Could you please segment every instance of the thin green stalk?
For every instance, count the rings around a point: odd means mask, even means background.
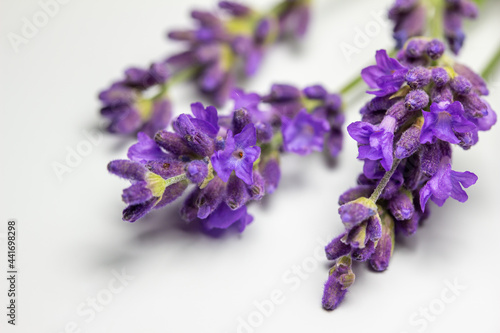
[[[489,62],[486,66],[481,73],[482,77],[486,79],[488,79],[493,73],[500,63],[500,44],[497,48],[496,52]]]
[[[151,99],[155,100],[164,97],[167,93],[170,88],[175,85],[182,82],[189,80],[197,74],[199,70],[199,66],[193,66],[179,71],[172,75],[165,83],[160,86],[160,91]]]
[[[352,89],[362,82],[362,77],[359,75],[346,84],[342,89],[341,87],[340,93],[341,95],[345,95],[347,93]]]
[[[382,179],[381,180],[372,194],[369,199],[376,203],[378,200],[381,194],[385,188],[394,173],[398,166],[401,160],[397,159],[395,159],[391,168],[390,171],[386,172]]]
[[[426,3],[429,15],[428,17],[430,33],[430,36],[434,38],[443,38],[444,33],[443,30],[443,25],[445,4],[445,0],[427,0]]]

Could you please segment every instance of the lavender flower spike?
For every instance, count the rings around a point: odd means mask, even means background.
[[[452,145],[467,149],[476,144],[481,131],[488,131],[496,122],[496,114],[483,96],[489,92],[483,79],[466,66],[456,63],[449,57],[443,58],[444,43],[426,38],[416,38],[409,41],[397,55],[402,67],[409,69],[403,83],[394,86],[386,84],[387,72],[377,73],[379,65],[367,68],[372,75],[381,81],[375,86],[382,90],[390,87],[392,94],[381,94],[367,103],[361,110],[363,121],[354,122],[347,127],[349,134],[358,142],[359,158],[364,161],[363,173],[357,178],[357,185],[340,196],[339,214],[345,230],[325,247],[327,258],[335,261],[324,289],[323,307],[328,310],[335,309],[345,296],[354,279],[350,264],[352,260],[368,263],[374,271],[381,272],[388,268],[395,245],[396,232],[405,237],[415,234],[422,221],[429,217],[431,201],[441,207],[450,196],[460,202],[467,202],[468,196],[464,189],[476,184],[478,177],[471,172],[459,172],[452,170]],[[402,12],[411,10],[420,0],[401,0],[396,2]],[[457,0],[453,2],[462,4],[463,0]],[[452,1],[446,1],[447,5],[452,6]]]
[[[337,132],[342,125],[341,101],[338,95],[329,93],[317,85],[302,91],[292,86],[274,85],[269,98],[237,89],[231,94],[235,103],[230,115],[219,115],[215,107],[195,103],[191,104],[191,112],[179,115],[172,123],[173,131],[165,129],[159,130],[153,138],[143,133],[138,133],[138,141],[128,149],[128,160],[111,161],[108,167],[110,172],[130,181],[131,185],[123,191],[122,199],[127,205],[123,213],[123,219],[132,222],[144,217],[150,210],[160,208],[174,201],[185,191],[189,191],[180,211],[181,217],[187,222],[196,223],[206,232],[213,234],[214,229],[223,230],[233,227],[242,232],[254,219],[248,214],[247,207],[251,202],[260,200],[277,189],[280,181],[280,156],[287,151],[300,152],[294,148],[315,150],[322,149],[324,139],[333,137],[338,141],[340,134],[329,132],[331,124]],[[286,118],[294,127],[290,130],[281,120]],[[317,126],[314,133],[308,132],[308,126]],[[212,20],[207,15],[203,20]],[[233,10],[244,10],[234,6]]]

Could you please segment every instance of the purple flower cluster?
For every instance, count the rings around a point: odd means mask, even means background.
[[[223,11],[222,15],[206,11],[195,10],[190,14],[197,23],[197,28],[186,30],[176,30],[169,33],[169,39],[187,42],[187,50],[172,56],[165,61],[178,71],[187,68],[196,68],[196,81],[200,90],[211,97],[215,104],[221,105],[228,99],[231,92],[235,87],[237,75],[242,74],[249,76],[253,75],[259,67],[266,49],[277,41],[279,37],[289,33],[299,36],[304,35],[309,19],[309,0],[285,0],[280,3],[271,11],[267,13],[259,13],[251,8],[236,2],[226,1],[219,2],[219,8]]]
[[[159,130],[152,138],[142,132],[138,133],[138,142],[129,148],[127,160],[116,160],[109,163],[108,171],[130,181],[132,185],[123,191],[122,199],[128,205],[123,213],[123,220],[134,222],[153,209],[161,208],[181,196],[190,184],[194,184],[181,209],[181,217],[188,222],[198,221],[206,229],[226,229],[234,224],[241,232],[253,219],[247,212],[247,204],[275,191],[280,179],[280,156],[285,150],[303,155],[323,148],[325,138],[335,143],[330,146],[330,151],[336,154],[341,146],[341,135],[334,136],[330,123],[340,128],[342,120],[340,96],[328,93],[323,87],[316,85],[301,90],[289,85],[273,85],[270,93],[262,97],[254,93],[246,93],[236,88],[231,95],[234,102],[233,111],[228,115],[219,115],[214,106],[205,107],[200,103],[191,104],[191,114],[182,114],[173,121],[173,131]]]
[[[167,127],[172,115],[170,101],[162,93],[157,93],[153,96],[147,97],[147,93],[151,93],[151,89],[156,86],[164,84],[170,76],[165,64],[157,63],[153,63],[148,70],[137,68],[130,68],[125,71],[125,78],[112,84],[111,87],[103,91],[99,94],[99,98],[103,104],[103,106],[100,111],[102,116],[109,119],[108,131],[112,133],[129,134],[134,134],[140,131],[152,136],[157,130]]]
[[[426,6],[425,1],[421,0],[396,0],[389,12],[389,17],[394,23],[393,36],[396,40],[398,49],[402,48],[406,41],[412,37],[423,35],[428,25],[427,21],[429,9]],[[442,23],[443,36],[448,42],[450,49],[457,55],[464,43],[465,35],[462,27],[464,18],[475,19],[478,14],[478,10],[477,6],[473,1],[467,0],[443,0]],[[430,10],[437,10],[435,8]]]
[[[374,91],[367,91],[376,96],[361,109],[362,120],[349,125],[347,129],[351,137],[358,141],[359,159],[364,161],[363,173],[358,177],[358,185],[341,195],[339,213],[346,231],[325,247],[328,260],[337,260],[324,289],[323,308],[332,310],[340,303],[354,279],[350,264],[351,260],[368,261],[375,271],[384,271],[388,266],[394,246],[394,238],[396,233],[408,236],[415,233],[419,225],[429,214],[429,199],[441,207],[449,197],[464,203],[468,198],[464,189],[476,183],[478,177],[470,172],[459,172],[452,170],[452,144],[468,149],[478,142],[478,132],[488,130],[496,123],[496,114],[482,96],[489,94],[485,81],[468,67],[441,57],[445,47],[441,41],[416,38],[409,41],[397,56],[398,60],[389,58],[384,50],[377,51],[377,65],[363,69],[362,77]]]
[[[130,68],[125,71],[125,78],[114,83],[107,89],[100,93],[99,98],[102,102],[101,115],[109,120],[107,130],[112,133],[127,134],[135,134],[142,131],[152,138],[158,130],[166,128],[171,118],[171,104],[167,96],[168,86],[185,79],[195,78],[201,91],[209,95],[216,105],[222,105],[235,87],[237,76],[241,74],[241,63],[243,63],[243,75],[250,76],[256,72],[267,48],[273,44],[282,36],[289,34],[299,37],[305,33],[309,20],[309,0],[284,0],[267,13],[259,13],[251,8],[236,2],[224,1],[218,2],[222,13],[195,10],[190,14],[197,22],[198,26],[191,30],[176,30],[169,33],[171,39],[187,42],[187,50],[172,56],[161,62],[153,63],[149,69]]]

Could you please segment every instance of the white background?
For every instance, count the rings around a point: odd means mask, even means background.
[[[253,204],[249,209],[256,219],[241,236],[231,232],[216,240],[186,226],[177,216],[180,201],[133,224],[121,221],[120,193],[128,183],[106,173],[107,161],[124,157],[131,140],[105,135],[80,164],[59,181],[52,167],[53,162],[65,163],[68,147],[73,150],[85,139],[84,130],[97,130],[99,122],[97,92],[119,77],[127,65],[145,65],[179,49],[179,45],[164,38],[170,28],[191,26],[188,9],[214,7],[214,1],[191,0],[99,1],[71,0],[25,45],[15,53],[7,38],[9,32],[20,34],[23,17],[30,19],[41,9],[37,1],[1,0],[0,149],[0,232],[5,232],[7,219],[16,218],[19,223],[18,325],[14,328],[6,324],[5,239],[1,240],[0,332],[63,332],[74,323],[79,326],[74,332],[237,332],[238,320],[259,319],[255,302],[267,301],[274,290],[283,292],[282,302],[256,326],[239,332],[373,332],[417,332],[422,326],[412,326],[409,320],[421,307],[436,306],[448,280],[467,287],[425,327],[425,332],[499,332],[500,289],[498,264],[500,220],[498,193],[500,188],[499,128],[481,134],[480,143],[469,151],[455,150],[454,170],[472,171],[480,177],[478,183],[467,191],[471,199],[463,205],[450,200],[442,209],[434,208],[432,216],[413,238],[400,240],[388,270],[380,275],[359,264],[355,267],[356,281],[342,305],[334,313],[321,310],[321,297],[329,266],[326,259],[314,259],[328,240],[343,230],[337,214],[337,197],[353,184],[362,166],[356,158],[356,144],[348,137],[336,167],[328,167],[320,153],[309,157],[287,156],[283,159],[281,188],[261,204]],[[319,0],[315,4],[310,31],[303,43],[278,46],[270,51],[258,74],[243,85],[248,89],[264,93],[273,82],[288,82],[303,86],[319,82],[335,91],[373,59],[376,48],[391,48],[390,27],[386,25],[349,63],[340,50],[341,42],[352,44],[356,28],[364,29],[373,18],[370,13],[384,11],[391,2],[368,0],[347,1]],[[500,2],[490,1],[483,11],[481,21],[467,25],[468,37],[460,60],[479,71],[498,44]],[[135,278],[94,317],[77,315],[77,309],[96,296],[104,297],[114,272],[124,269]],[[200,99],[192,85],[182,85],[172,91],[176,113],[188,111],[188,104]],[[368,96],[359,94],[348,99],[347,123],[359,119],[358,110]],[[496,71],[489,100],[495,109],[500,110],[500,72]],[[292,271],[294,265],[309,270],[301,278]],[[271,1],[251,1],[259,8],[269,8]]]

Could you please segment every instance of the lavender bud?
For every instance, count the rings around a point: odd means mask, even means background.
[[[235,110],[233,114],[232,124],[234,130],[234,134],[236,134],[240,133],[243,128],[248,124],[251,123],[251,117],[249,113],[246,108],[240,108],[242,109]]]
[[[195,203],[198,208],[197,217],[201,219],[207,218],[218,206],[222,201],[224,196],[225,184],[219,177],[215,177],[215,178],[211,180],[205,188],[201,189]]]
[[[348,233],[346,237],[345,242],[354,248],[363,248],[368,240],[366,232],[366,222],[364,222],[352,228]]]
[[[191,192],[183,203],[183,204],[180,211],[180,215],[183,220],[187,222],[191,222],[195,220],[197,217],[198,211],[198,207],[196,203],[201,191],[199,188],[197,188]]]
[[[410,219],[401,221],[397,221],[395,225],[398,232],[399,232],[405,236],[409,236],[413,235],[417,231],[420,219],[422,216],[420,212],[421,211],[415,210],[414,214],[413,215]]]
[[[370,185],[359,185],[344,192],[339,198],[339,205],[343,205],[349,202],[359,198],[362,197],[368,198],[372,193],[374,189],[374,186]]]
[[[327,310],[334,310],[341,302],[347,293],[347,289],[343,288],[343,286],[338,280],[337,275],[331,274],[325,284],[323,296],[322,301],[323,308]]]
[[[186,166],[186,174],[188,179],[193,183],[197,184],[203,181],[208,175],[208,167],[206,163],[200,160],[195,160],[191,162]]]
[[[231,210],[235,210],[241,207],[246,204],[246,203],[250,198],[250,194],[248,193],[247,186],[244,181],[234,175],[231,175],[227,184],[227,190],[225,199],[224,199],[226,203]]]
[[[395,103],[392,107],[388,109],[384,118],[389,117],[393,117],[396,121],[396,128],[398,128],[402,125],[412,116],[412,112],[409,112],[405,106],[405,101],[401,100],[400,102]]]
[[[443,54],[445,50],[445,44],[440,41],[436,39],[431,40],[427,45],[427,54],[431,59],[436,60],[440,58]]]
[[[422,146],[422,153],[421,166],[423,176],[432,177],[436,173],[441,159],[441,155],[440,148],[435,145],[426,144]]]
[[[376,271],[384,271],[388,267],[390,259],[392,255],[394,244],[394,222],[388,214],[384,214],[382,218],[382,235],[378,242],[374,252],[369,261],[372,268]]]
[[[368,238],[373,241],[377,241],[381,236],[382,230],[381,220],[378,214],[369,218],[367,221],[366,233]]]
[[[253,172],[253,183],[249,188],[250,193],[252,201],[253,200],[260,200],[265,194],[265,181],[259,171],[255,170]]]
[[[148,171],[144,166],[139,163],[128,160],[114,160],[108,164],[107,168],[109,172],[123,178],[135,181],[140,181],[145,179],[145,176]]]
[[[481,99],[477,94],[473,93],[457,97],[457,101],[461,102],[464,108],[465,114],[470,117],[478,118],[482,118],[483,116],[488,114],[488,107]]]
[[[431,72],[429,69],[422,67],[418,66],[413,68],[409,70],[405,77],[407,82],[410,87],[414,89],[421,88],[425,86],[430,83],[431,77]]]
[[[129,187],[123,190],[122,199],[126,204],[133,205],[138,204],[146,201],[153,197],[152,192],[146,187],[148,183],[144,181],[140,181],[133,184]]]
[[[301,97],[301,93],[299,89],[291,85],[281,84],[272,84],[270,95],[269,95],[262,99],[267,103],[280,102],[288,101],[298,99]]]
[[[265,187],[266,193],[270,194],[274,192],[278,186],[280,179],[281,174],[278,159],[271,158],[264,163],[260,165],[259,168],[261,174],[265,181]]]
[[[472,85],[469,80],[462,76],[457,76],[452,80],[450,85],[452,90],[456,93],[460,95],[466,95],[471,91],[472,87]]]
[[[418,58],[422,56],[426,50],[427,46],[427,42],[423,39],[419,38],[415,38],[408,41],[405,50],[406,57],[407,56],[411,58]]]
[[[325,248],[325,250],[326,256],[328,260],[335,260],[340,257],[341,257],[350,253],[351,249],[350,245],[344,243],[341,239],[346,236],[345,232],[340,235],[332,240]]]
[[[184,139],[186,143],[191,149],[194,152],[202,156],[210,156],[213,152],[215,148],[214,140],[209,137],[204,133],[195,127],[192,123],[189,117],[185,114],[181,114],[173,124],[174,128]]]
[[[157,198],[154,197],[145,202],[133,205],[129,205],[128,207],[124,209],[122,217],[124,221],[133,222],[134,222],[148,213],[154,206],[157,199]]]
[[[377,206],[372,200],[362,197],[341,206],[338,210],[342,221],[347,230],[350,230],[368,218],[377,214]]]
[[[432,79],[437,87],[442,87],[448,83],[450,78],[448,73],[444,68],[440,67],[436,67],[432,69]]]
[[[354,249],[351,255],[354,260],[358,261],[363,262],[369,259],[375,251],[375,242],[371,240],[368,240],[365,247],[361,249],[358,248]]]
[[[271,30],[272,21],[268,18],[263,18],[263,19],[259,21],[255,30],[254,38],[255,38],[258,43],[264,43],[265,41],[268,37]]]
[[[394,154],[396,159],[403,159],[408,157],[412,155],[417,151],[420,146],[420,136],[421,130],[423,123],[422,117],[419,117],[417,121],[409,128],[402,134],[396,145]]]
[[[391,213],[398,221],[407,220],[412,217],[415,210],[412,199],[408,196],[411,196],[411,193],[400,192],[399,194],[393,197],[389,203],[388,207]]]
[[[319,85],[312,85],[314,86],[310,86],[303,89],[303,92],[307,98],[312,99],[320,99],[320,100],[324,99],[327,95],[328,94],[326,90],[323,86]]]
[[[410,91],[406,96],[405,99],[405,106],[408,111],[412,111],[421,110],[426,107],[429,103],[429,96],[424,90],[418,89]]]
[[[237,17],[241,17],[249,15],[252,11],[251,8],[248,7],[237,2],[229,1],[220,1],[218,5],[218,7],[227,11],[232,15]]]
[[[255,125],[257,140],[263,143],[269,142],[272,139],[273,135],[273,129],[271,125],[267,122],[256,122]]]
[[[468,67],[464,65],[456,63],[455,63],[454,67],[453,67],[456,73],[466,78],[470,81],[472,85],[474,90],[480,95],[488,95],[489,93],[486,82],[483,78]]]
[[[192,154],[192,151],[186,143],[182,137],[175,133],[164,130],[159,130],[156,134],[154,138],[157,144],[168,152],[176,156],[187,155]]]
[[[447,101],[448,102],[453,102],[453,94],[450,87],[447,85],[445,85],[441,87],[434,86],[431,90],[431,99],[433,103],[438,103]]]

